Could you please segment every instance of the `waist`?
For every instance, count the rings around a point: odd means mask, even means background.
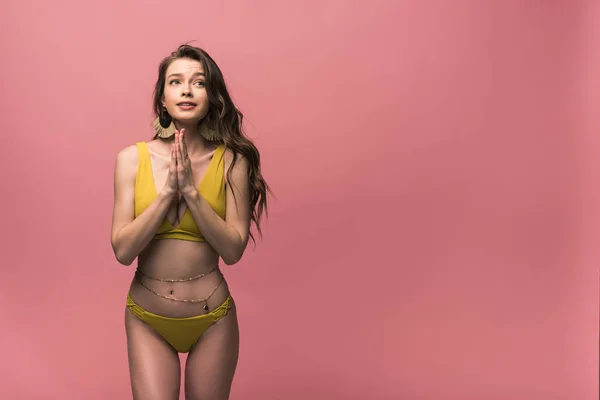
[[[225,300],[230,295],[227,283],[217,264],[209,268],[200,268],[196,270],[207,270],[198,274],[178,274],[164,267],[161,273],[149,273],[138,266],[130,286],[129,294],[134,301],[147,310],[162,315],[174,317],[185,317],[200,314],[209,308],[212,309]]]
[[[209,310],[213,310],[227,300],[231,295],[228,286],[226,282],[218,286],[212,295],[210,295],[214,288],[206,288],[206,290],[190,290],[191,288],[185,291],[179,290],[177,294],[181,297],[197,298],[202,297],[209,297],[205,302],[199,302],[191,303],[175,301],[170,300],[160,297],[149,291],[140,284],[138,280],[134,278],[131,283],[128,294],[136,304],[148,311],[158,315],[174,318],[185,318],[200,315],[205,313]],[[190,286],[189,282],[179,285]],[[158,289],[162,292],[169,293],[168,291]]]
[[[143,270],[153,274],[163,274],[161,269],[166,268],[170,274],[195,274],[200,273],[218,263],[219,257],[216,252],[208,242],[199,242],[175,239],[160,239],[151,241],[138,256],[138,267],[143,268]]]

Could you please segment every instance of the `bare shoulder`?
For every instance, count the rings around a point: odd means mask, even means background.
[[[137,172],[138,156],[138,152],[137,147],[134,143],[118,151],[116,156],[114,170],[115,176],[115,180],[119,181],[123,179],[128,180],[133,177],[134,177]]]
[[[243,175],[247,174],[248,168],[248,163],[246,158],[242,154],[237,154],[236,162],[233,169],[232,173],[237,175],[241,174]],[[232,163],[234,154],[231,149],[226,149],[223,156],[224,160],[225,171],[229,171]],[[225,177],[226,183],[228,180],[227,173]]]
[[[225,165],[228,166],[232,164],[234,154],[232,149],[227,149],[224,151],[224,155]],[[237,155],[235,167],[236,167],[241,164],[243,165],[247,165],[247,160],[243,155],[238,153]]]
[[[134,144],[121,149],[117,152],[116,161],[118,164],[125,165],[133,165],[137,164],[138,158],[138,153],[137,146]]]

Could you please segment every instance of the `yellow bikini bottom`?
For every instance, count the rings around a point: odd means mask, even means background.
[[[175,318],[158,315],[145,310],[134,302],[128,294],[127,299],[127,308],[138,318],[151,327],[161,336],[179,353],[185,353],[189,352],[205,331],[220,319],[226,315],[233,305],[233,300],[230,295],[220,306],[208,313],[196,316],[181,318]]]

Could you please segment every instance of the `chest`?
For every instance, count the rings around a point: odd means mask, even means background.
[[[165,186],[169,177],[169,171],[171,163],[170,157],[166,156],[162,154],[150,151],[149,154],[149,169],[150,177],[158,194]],[[204,156],[194,158],[190,157],[191,170],[194,186],[199,189],[202,182],[211,178],[208,174],[215,173],[214,169],[211,171],[210,167],[212,163],[214,152]],[[181,193],[179,193],[179,197],[181,198]]]

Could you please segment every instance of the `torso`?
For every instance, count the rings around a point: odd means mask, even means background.
[[[148,275],[163,278],[180,278],[189,277],[209,272],[219,261],[219,256],[208,242],[196,242],[172,239],[151,240],[138,257],[138,269]],[[138,283],[134,277],[130,287],[130,296],[142,307],[156,314],[172,317],[184,317],[206,313],[203,309],[204,303],[185,303],[162,298],[152,293]],[[218,270],[202,278],[187,282],[166,283],[143,278],[145,285],[162,294],[187,299],[206,298],[223,279],[221,272]],[[164,143],[159,140],[153,140],[147,143],[150,156],[156,190],[160,192],[166,183],[170,161],[169,148],[171,141]],[[197,156],[190,156],[194,181],[197,185],[201,181],[209,165],[216,146],[205,154]],[[223,302],[228,294],[227,283],[223,282],[210,298],[207,303],[211,310]],[[227,171],[231,160],[226,152],[225,157],[225,171]]]

